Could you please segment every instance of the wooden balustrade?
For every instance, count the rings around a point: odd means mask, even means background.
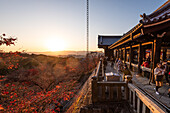
[[[167,113],[166,109],[162,107],[159,103],[154,100],[148,95],[140,89],[132,84],[130,82],[129,84],[127,79],[126,77],[126,82],[104,81],[103,82],[103,78],[100,77],[104,77],[104,73],[103,66],[104,68],[102,61],[100,61],[96,69],[95,77],[94,75],[92,78],[92,103],[95,104],[101,102],[119,102],[128,101],[131,106],[134,110],[135,112],[140,113]],[[143,68],[141,69],[147,69],[148,72],[151,69],[140,66]],[[122,89],[123,87],[124,91]]]
[[[100,60],[97,66],[96,71],[95,77],[96,76],[98,81],[100,81],[104,80],[104,67],[103,62],[104,61]]]
[[[164,108],[160,105],[148,95],[137,87],[130,83],[125,82],[121,82],[103,81],[98,81],[96,76],[93,76],[92,79],[92,102],[93,104],[105,102],[121,102],[128,101],[131,106],[134,110],[135,112],[140,113],[167,113],[166,109]],[[122,92],[122,87],[125,90],[123,91]]]
[[[128,93],[127,95],[128,91],[127,84],[126,82],[112,82],[97,81],[97,78],[95,76],[91,79],[93,79],[92,84],[92,101],[93,103],[100,102],[113,101],[111,102],[115,101],[119,101],[128,99]],[[125,91],[125,94],[124,91],[123,93],[121,89],[122,87]]]
[[[129,93],[129,98],[128,100],[130,104],[134,109],[135,112],[140,113],[152,113],[150,112],[155,113],[166,113],[166,110],[163,108],[155,101],[144,92],[137,88],[137,87],[130,83],[128,83]]]

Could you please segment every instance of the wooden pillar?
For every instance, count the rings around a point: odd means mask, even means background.
[[[118,50],[118,59],[120,55],[120,53],[119,48]]]
[[[133,60],[133,57],[132,46],[130,46],[129,53],[129,60],[130,66],[129,64],[129,69],[132,69],[132,65],[131,64]]]
[[[112,51],[112,58],[114,58],[114,49],[110,50]]]
[[[160,62],[160,58],[161,48],[162,39],[160,38],[156,38],[158,39],[154,39],[154,42],[152,48],[153,46],[153,60],[152,73],[152,84],[154,81],[154,70],[156,66],[156,64]]]
[[[125,48],[124,53],[124,59],[126,63],[127,54],[125,53],[127,53],[126,48],[125,46],[124,50]]]
[[[123,60],[123,51],[121,47],[121,60]]]
[[[138,98],[137,105],[137,113],[142,113],[142,106],[143,104],[141,100],[139,99],[141,98]]]
[[[165,47],[163,50],[163,59],[162,57],[163,61],[166,60],[166,56],[167,50]]]
[[[138,49],[138,75],[140,75],[141,71],[140,67],[142,64],[142,55],[144,54],[143,49],[141,44],[140,42]]]
[[[92,103],[96,103],[98,99],[97,89],[98,91],[97,84],[97,77],[95,76],[91,78],[93,79],[92,82]]]

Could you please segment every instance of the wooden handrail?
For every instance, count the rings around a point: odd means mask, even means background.
[[[132,66],[137,68],[138,66],[138,64],[131,63]]]
[[[145,66],[141,66],[139,67],[143,70],[141,71],[145,71],[152,72],[151,68],[143,67]]]
[[[136,112],[138,112],[142,111],[142,113],[147,113],[151,111],[151,112],[158,113],[166,113],[166,110],[161,107],[160,106],[158,103],[151,98],[144,92],[142,91],[137,87],[130,83],[128,84],[129,92],[129,103],[132,104],[133,107]]]
[[[101,60],[100,60],[97,66],[95,76],[98,76],[99,74],[100,67],[101,63]]]
[[[126,86],[126,82],[114,82],[110,81],[102,82],[104,81],[99,81],[97,82],[98,86]]]

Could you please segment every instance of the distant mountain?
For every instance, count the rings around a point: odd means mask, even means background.
[[[58,51],[50,52],[52,51],[48,51],[46,52],[30,52],[28,53],[38,54],[42,54],[46,55],[55,56],[64,55],[62,56],[69,55],[86,55],[86,51]],[[102,53],[101,52],[101,51],[95,51],[96,52]],[[94,51],[90,51],[93,52],[94,52]]]

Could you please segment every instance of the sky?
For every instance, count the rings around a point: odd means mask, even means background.
[[[49,51],[70,50],[79,51],[86,50],[86,0],[0,0],[0,12],[1,16],[0,21],[0,35],[5,33],[9,36],[16,36],[18,40],[15,46],[9,46],[11,47],[4,46],[0,46],[0,49],[7,51],[20,51],[24,50],[28,52],[40,52]],[[114,35],[121,35],[126,32],[139,23],[140,18],[140,14],[145,13],[150,14],[168,0],[89,0],[89,50],[99,50],[97,47],[97,37],[99,34]]]

